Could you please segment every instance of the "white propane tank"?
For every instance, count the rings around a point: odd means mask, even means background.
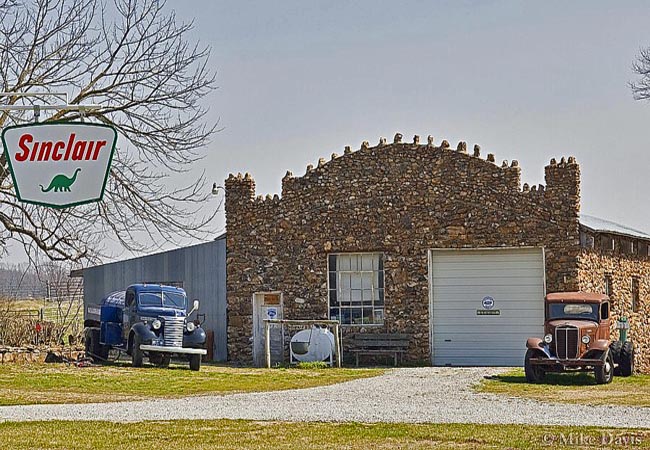
[[[299,331],[291,338],[290,349],[292,361],[306,362],[331,361],[335,352],[334,335],[327,328],[323,328],[313,325],[311,329]]]

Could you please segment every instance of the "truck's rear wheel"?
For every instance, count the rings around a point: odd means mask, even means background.
[[[94,357],[101,360],[106,360],[108,357],[109,348],[106,346],[100,344],[100,332],[99,328],[96,328],[87,328],[85,331],[85,352],[87,356]]]
[[[633,375],[634,369],[634,347],[632,341],[627,341],[622,344],[620,356],[620,361],[619,365],[620,375],[625,377]]]
[[[613,378],[614,374],[614,362],[613,358],[612,353],[608,350],[604,360],[604,364],[602,366],[598,366],[594,368],[594,373],[596,380],[597,384],[607,384],[611,382]]]
[[[532,349],[528,349],[525,356],[525,374],[526,380],[530,383],[539,383],[543,381],[545,376],[545,371],[541,366],[533,365],[530,360],[530,359],[534,357],[539,353]]]
[[[621,358],[622,342],[618,341],[612,341],[609,348],[613,358],[615,364],[614,375],[617,376],[621,375],[621,368],[620,366],[621,362]]]
[[[132,348],[132,367],[142,367],[143,363],[143,352],[140,348],[141,342],[141,338],[138,334],[134,334]]]
[[[190,354],[189,365],[191,370],[195,371],[199,371],[201,366],[201,361],[202,355],[198,354],[192,354],[191,356]]]

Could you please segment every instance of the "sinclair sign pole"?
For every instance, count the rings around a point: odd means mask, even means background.
[[[102,200],[118,135],[114,128],[106,125],[81,122],[47,122],[6,127],[2,132],[1,139],[13,181],[17,198],[22,202],[57,208],[65,208]],[[47,109],[76,109],[81,111],[94,105],[65,105],[51,106],[47,105]],[[34,108],[33,106],[5,106],[0,109],[20,109]]]

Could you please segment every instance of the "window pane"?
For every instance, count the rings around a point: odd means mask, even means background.
[[[373,297],[373,291],[370,289],[367,290],[363,290],[362,297],[363,300],[365,304],[365,302],[375,300]]]
[[[337,270],[342,271],[349,271],[350,269],[350,256],[342,255],[338,255],[337,258]]]
[[[352,321],[351,310],[346,308],[341,308],[340,311],[340,322],[343,324],[352,324]]]
[[[340,314],[340,309],[338,308],[330,308],[330,320],[339,320]]]
[[[340,275],[341,289],[349,290],[351,287],[351,275],[348,273],[341,273]]]
[[[354,324],[359,324],[359,325],[363,324],[362,319],[362,312],[361,308],[353,308],[351,309],[350,310],[351,318],[351,322]]]
[[[360,290],[352,290],[351,293],[351,300],[353,303],[356,302],[361,302],[362,298],[362,291]]]
[[[328,270],[331,271],[336,271],[336,265],[337,255],[329,255],[328,260]]]
[[[364,272],[361,274],[362,282],[362,288],[365,289],[371,289],[372,287],[373,273],[371,272]]]
[[[378,287],[380,288],[384,288],[384,273],[385,272],[381,271],[379,272],[378,273]]]
[[[362,323],[365,324],[370,324],[374,323],[373,320],[373,309],[371,308],[363,308],[362,311]]]
[[[373,323],[378,324],[383,324],[384,320],[384,310],[382,309],[375,309],[374,312]]]
[[[329,288],[332,289],[336,289],[337,287],[337,276],[336,272],[330,272],[329,275]]]
[[[341,303],[348,302],[350,301],[351,296],[351,292],[348,288],[348,290],[342,290],[344,289],[340,290],[340,294],[339,299]]]
[[[375,255],[371,255],[367,254],[369,255],[362,255],[361,260],[362,260],[361,269],[359,270],[367,271],[371,271],[375,269],[376,269],[376,264],[373,268],[373,262],[376,258],[376,256]]]
[[[351,288],[354,289],[361,289],[362,287],[362,275],[358,273],[355,273],[351,274]]]
[[[336,290],[332,289],[329,292],[329,296],[330,306],[334,306],[338,305],[337,292]]]

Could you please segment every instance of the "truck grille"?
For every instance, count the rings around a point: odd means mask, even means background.
[[[164,325],[163,334],[164,346],[182,347],[183,337],[184,321],[184,317],[164,317]]]
[[[578,329],[576,327],[568,326],[561,327],[557,327],[555,333],[556,353],[558,358],[563,359],[575,359],[578,357],[579,345]]]

